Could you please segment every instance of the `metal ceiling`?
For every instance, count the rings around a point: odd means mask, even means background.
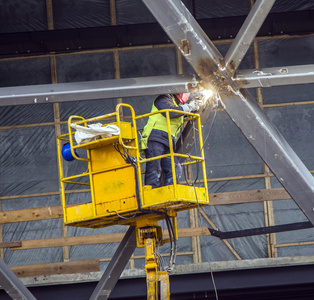
[[[10,32],[0,31],[0,57],[15,57],[41,55],[49,53],[69,53],[97,49],[107,49],[148,45],[168,44],[172,42],[167,35],[157,23],[142,23],[140,24],[120,24],[113,26],[91,26],[91,28],[55,28],[55,30],[43,30],[40,26],[33,31],[20,30],[14,28],[14,32]],[[256,37],[261,37],[280,36],[311,33],[313,32],[313,21],[314,11],[310,5],[306,10],[290,11],[272,12],[267,16]],[[220,40],[229,39],[237,35],[242,25],[247,18],[243,15],[234,15],[230,14],[223,17],[197,18],[198,22],[208,37],[213,40]],[[63,9],[56,4],[59,11]],[[292,5],[289,2],[287,6]]]

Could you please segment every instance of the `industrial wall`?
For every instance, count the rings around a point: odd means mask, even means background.
[[[118,226],[100,229],[64,228],[61,216],[58,167],[56,148],[56,136],[65,132],[67,119],[74,114],[87,118],[113,112],[117,103],[122,102],[131,104],[138,115],[149,112],[156,95],[142,97],[85,101],[54,104],[40,104],[0,107],[0,205],[0,242],[22,241],[21,246],[13,248],[3,244],[0,255],[10,267],[17,266],[82,261],[95,259],[100,261],[100,270],[104,269],[117,247],[121,236],[112,234],[126,232],[126,227]],[[305,221],[305,217],[289,197],[258,198],[259,191],[272,190],[274,195],[279,192],[280,184],[224,111],[220,108],[212,112],[208,123],[203,129],[209,190],[210,194],[218,193],[222,198],[234,197],[232,204],[213,205],[197,210],[181,212],[178,219],[178,228],[201,227],[210,227],[225,231],[251,228]],[[86,51],[64,49],[63,53],[20,56],[0,56],[0,87],[8,87],[54,83],[64,83],[161,75],[190,74],[194,73],[172,43],[155,45],[119,47]],[[37,0],[3,2],[0,33],[31,32],[52,29],[88,28],[102,26],[136,24],[156,22],[140,1],[115,0],[115,12],[108,1],[54,0],[45,2]],[[235,239],[223,241],[211,236],[197,233],[179,239],[177,264],[273,257],[314,255],[314,229],[296,231]],[[310,171],[314,169],[314,160],[313,156],[314,84],[253,89],[249,91]],[[267,36],[257,37],[242,63],[239,69],[252,69],[309,64],[313,64],[314,36],[310,34],[302,36],[296,35],[283,35],[277,36]],[[197,1],[183,1],[198,19],[205,19],[247,15],[253,1],[234,0],[230,1]],[[271,12],[298,11],[314,9],[314,1],[277,1]],[[89,196],[88,190],[77,187],[70,192],[73,201],[84,202]],[[128,267],[143,268],[143,250],[137,249]],[[222,54],[226,53],[232,41],[232,36],[228,39],[215,38],[214,43]],[[78,168],[75,162],[63,162],[66,170]],[[84,236],[95,236],[92,240],[95,244],[84,245]],[[165,245],[161,250],[166,259],[170,248]],[[68,242],[65,237],[82,237]],[[75,270],[84,271],[83,263]]]

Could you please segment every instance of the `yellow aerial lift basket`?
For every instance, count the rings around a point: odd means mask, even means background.
[[[145,269],[147,276],[147,299],[153,300],[158,298],[158,286],[160,282],[160,300],[170,300],[169,272],[175,264],[176,248],[176,242],[178,238],[176,217],[177,212],[209,204],[200,115],[182,112],[186,121],[196,126],[195,132],[198,132],[198,137],[194,137],[194,145],[198,144],[199,155],[182,154],[173,152],[173,142],[170,132],[170,112],[179,112],[175,110],[163,110],[135,117],[134,109],[128,104],[118,104],[114,113],[88,119],[78,116],[71,116],[68,121],[68,133],[61,135],[57,138],[59,169],[64,218],[65,225],[96,228],[114,225],[130,225],[128,232],[135,232],[137,247],[145,247]],[[137,122],[157,113],[166,113],[170,153],[147,159],[141,156],[138,140]],[[142,182],[142,171],[146,162],[160,159],[170,157],[172,169],[173,184],[152,189],[151,186],[144,186]],[[183,166],[200,165],[204,180],[199,180],[197,185],[177,181],[175,163],[178,158],[184,159]],[[106,124],[98,123],[98,128],[112,127],[116,129],[115,135],[99,136],[91,140],[78,143],[74,139],[76,133],[72,127],[82,130],[92,127],[93,123],[102,121]],[[90,186],[91,202],[71,204],[68,198],[72,191],[66,191],[66,186],[75,184]],[[87,165],[87,171],[66,177],[62,157],[68,160],[76,159]],[[165,270],[161,270],[161,264],[158,252],[158,246],[170,241],[171,249],[169,267]],[[158,220],[165,220],[168,228],[169,238],[163,239],[162,227],[158,224]],[[130,109],[132,117],[121,119],[121,112],[122,108]],[[78,151],[83,151],[84,155],[77,155]],[[67,171],[72,168],[68,166]]]
[[[208,195],[200,115],[191,113],[182,113],[187,121],[194,122],[198,133],[198,156],[187,154],[173,153],[173,143],[170,133],[170,119],[169,115],[171,111],[179,113],[175,110],[164,110],[135,117],[134,109],[128,104],[118,104],[115,112],[97,117],[88,119],[78,116],[71,116],[68,121],[68,132],[59,136],[57,140],[62,202],[63,206],[64,219],[65,225],[96,228],[120,224],[138,226],[142,223],[148,224],[150,220],[162,219],[165,212],[174,222],[178,211],[189,209],[208,204]],[[147,118],[154,113],[165,113],[167,117],[168,134],[170,149],[169,154],[151,158],[148,160],[156,160],[165,157],[171,157],[173,180],[173,185],[164,186],[153,189],[149,186],[144,186],[142,179],[142,170],[148,159],[141,156],[138,140],[139,135],[136,124],[141,119]],[[111,136],[98,138],[89,142],[78,144],[74,138],[75,129],[71,128],[75,125],[87,127],[96,122],[106,122],[101,126],[116,125],[120,130],[120,134]],[[194,185],[190,185],[185,182],[178,182],[176,178],[175,165],[176,158],[185,158],[184,166],[200,164],[203,180]],[[67,184],[83,184],[90,185],[91,202],[87,203],[71,204],[67,203],[68,194],[65,188]],[[69,143],[69,150],[73,158],[87,165],[87,171],[69,176],[64,176],[64,163],[62,157],[62,147],[64,143]],[[121,111],[123,107],[130,110],[131,114],[130,118],[121,118]],[[86,156],[78,156],[77,151],[86,151]],[[87,177],[87,181],[82,183],[78,180],[83,177]]]

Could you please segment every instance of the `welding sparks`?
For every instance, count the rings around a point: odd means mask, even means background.
[[[201,92],[201,100],[203,103],[204,105],[213,95],[214,94],[212,90],[205,90]]]
[[[213,91],[211,90],[206,90],[202,92],[203,97],[205,98],[209,98],[213,96]]]

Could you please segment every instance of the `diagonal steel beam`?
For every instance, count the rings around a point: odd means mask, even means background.
[[[32,294],[24,285],[21,281],[14,273],[5,263],[1,258],[0,260],[0,283],[1,287],[5,290],[10,297],[15,300],[36,300],[36,299]]]
[[[314,64],[309,65],[290,66],[278,67],[266,68],[255,70],[249,70],[237,71],[236,75],[234,79],[238,84],[239,86],[247,88],[267,87],[287,85],[302,84],[314,83]]]
[[[223,57],[184,5],[180,0],[163,0],[159,1],[149,0],[142,0],[155,17],[173,42],[180,50],[182,54],[194,69],[201,80],[200,85],[205,89],[217,90],[217,87],[226,86],[229,81],[232,81],[230,73],[225,69],[225,62]]]
[[[196,72],[203,80],[202,84],[204,88],[212,89],[217,83],[217,81],[221,82],[226,79],[221,77],[219,69],[224,66],[224,58],[206,35],[202,29],[180,0],[171,0],[167,1],[163,0],[159,1],[149,0],[143,0],[143,1],[152,13],[168,35],[177,46],[185,58],[192,66]]]
[[[314,226],[314,179],[312,175],[290,146],[276,128],[270,121],[252,96],[246,92],[245,95],[239,91],[235,92],[223,91],[219,94],[223,100],[225,110],[268,166],[276,176],[279,181],[299,207],[311,222]]]
[[[225,61],[226,67],[232,75],[235,72],[248,50],[264,21],[271,9],[275,1],[276,0],[256,0],[256,1],[246,19],[229,49],[225,57]]]
[[[143,0],[143,1],[197,73],[201,80],[201,84],[206,87],[211,87],[218,91],[223,103],[225,109],[228,114],[272,171],[296,203],[314,226],[314,178],[279,132],[267,117],[263,110],[259,107],[256,101],[250,96],[246,96],[246,91],[242,91],[232,78],[231,74],[226,68],[221,55],[206,35],[180,0]]]
[[[109,297],[119,278],[125,267],[132,255],[136,247],[136,232],[134,226],[130,226],[123,239],[119,245],[115,253],[95,289],[92,294],[89,300],[107,300]]]

